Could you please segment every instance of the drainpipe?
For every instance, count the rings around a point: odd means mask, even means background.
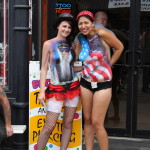
[[[20,1],[15,0],[13,6],[14,18],[13,22],[14,26],[13,27],[14,35],[12,41],[13,39],[13,47],[14,53],[15,53],[13,62],[15,66],[15,72],[14,70],[15,76],[15,88],[16,100],[13,104],[14,113],[13,114],[13,123],[16,125],[27,125],[28,127],[28,121],[29,117],[28,112],[29,105],[28,107],[29,101],[29,90],[28,92],[29,86],[29,72],[28,49],[28,32],[30,31],[29,24],[29,10],[30,8],[28,0],[18,0]],[[28,129],[27,129],[24,134],[15,134],[14,136],[13,145],[13,149],[16,150],[28,150]]]

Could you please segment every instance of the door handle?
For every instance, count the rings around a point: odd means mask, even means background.
[[[124,61],[125,59],[124,63],[125,67],[131,67],[131,65],[127,64],[127,62],[128,58],[127,58],[129,53],[133,52],[130,50],[126,50],[124,53]]]
[[[142,51],[138,50],[140,51],[136,51],[137,57],[137,65],[134,67],[140,68],[142,65]]]

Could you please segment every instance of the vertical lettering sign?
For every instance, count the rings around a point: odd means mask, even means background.
[[[39,67],[40,65],[39,61],[30,61],[29,68],[29,150],[36,150],[37,143],[38,137],[44,125],[45,121],[46,110],[45,109],[39,102],[37,98],[39,93],[40,81],[40,71]],[[79,103],[77,110],[74,117],[72,134],[70,140],[69,147],[68,145],[68,150],[82,150],[82,118],[81,103]],[[62,107],[62,111],[59,117],[55,127],[52,133],[49,138],[48,142],[44,150],[60,150],[60,143],[62,132],[62,125],[63,113],[63,109]],[[47,88],[50,81],[50,79],[49,81],[50,76],[47,76],[47,77],[45,85]],[[49,75],[49,70],[48,73]]]
[[[56,13],[60,13],[58,14],[63,13],[71,13],[71,11],[72,5],[68,3],[56,3]]]
[[[126,7],[130,7],[130,0],[109,0],[108,8],[117,8]]]
[[[4,31],[3,26],[4,19],[3,14],[4,16],[3,12],[3,8],[4,4],[3,6],[3,1],[0,1],[0,82],[1,84],[4,80],[4,70],[5,72],[4,67],[4,42],[3,35]]]
[[[32,14],[33,16],[32,11],[33,9],[32,4],[32,0],[29,0],[29,7],[30,5],[29,14],[29,29],[30,27],[29,35],[33,34],[32,33]]]
[[[7,60],[7,55],[8,53],[7,54],[8,46],[7,48],[8,43],[7,45],[8,37],[7,31],[8,29],[7,23],[8,17],[8,7],[7,3],[9,3],[5,0],[1,0],[0,3],[0,84],[4,85],[2,86],[7,86],[7,73],[8,69],[7,64],[8,63]]]

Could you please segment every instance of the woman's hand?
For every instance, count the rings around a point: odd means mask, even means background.
[[[45,98],[45,90],[44,92],[40,92],[38,96],[38,99],[42,105],[43,106],[44,106]]]
[[[9,137],[13,135],[13,130],[11,126],[12,125],[6,125],[6,129],[7,137]]]

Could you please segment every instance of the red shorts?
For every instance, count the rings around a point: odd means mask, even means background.
[[[54,85],[50,84],[46,90],[45,93],[46,99],[48,99],[54,97],[56,97],[54,98],[58,101],[62,101],[66,99],[70,99],[70,100],[74,98],[75,97],[79,96],[80,92],[80,86],[79,81],[75,81],[77,82],[68,83],[64,85]]]

